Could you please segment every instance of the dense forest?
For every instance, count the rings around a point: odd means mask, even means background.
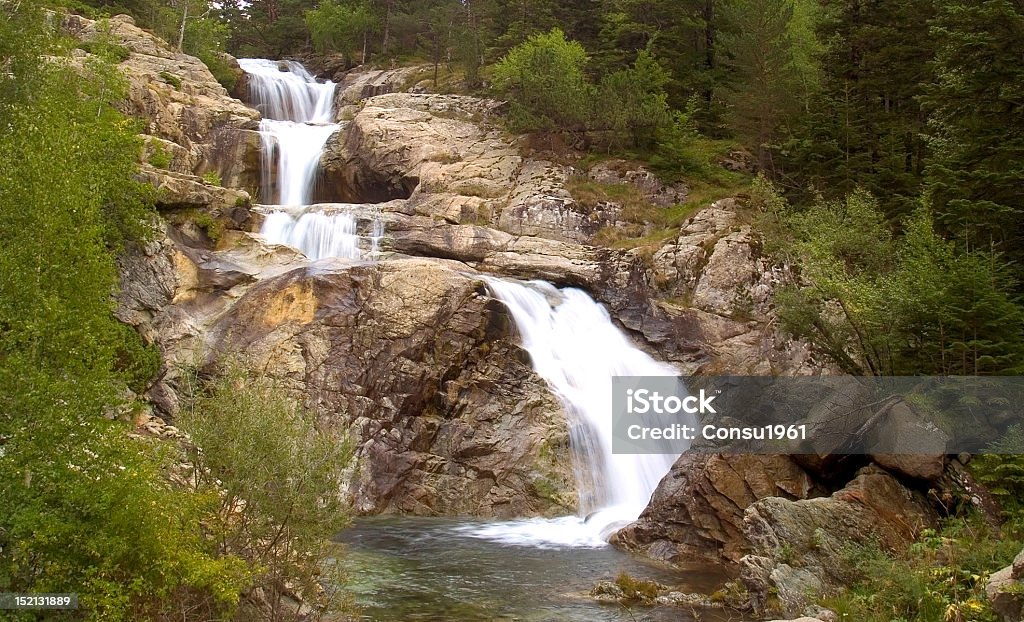
[[[646,163],[666,179],[697,180],[726,176],[716,161],[727,152],[741,155],[753,180],[721,182],[748,199],[768,252],[799,270],[806,286],[784,290],[776,300],[788,331],[813,343],[843,372],[861,375],[1018,375],[1024,371],[1024,1],[1014,0],[254,0],[78,0],[68,3],[0,0],[0,500],[0,592],[81,592],[88,619],[221,619],[235,614],[241,595],[261,588],[281,600],[285,584],[315,584],[320,555],[345,518],[338,499],[326,494],[341,476],[350,448],[329,443],[275,387],[250,382],[243,392],[229,367],[221,380],[197,378],[184,424],[206,452],[194,450],[186,457],[206,469],[209,478],[181,487],[167,484],[168,450],[159,443],[125,440],[125,422],[146,407],[139,396],[160,367],[159,355],[112,315],[119,251],[147,241],[153,190],[133,180],[140,148],[135,124],[114,107],[125,87],[113,67],[119,50],[96,45],[94,61],[81,68],[40,59],[66,56],[73,46],[50,28],[46,11],[68,10],[95,17],[125,13],[178,48],[201,58],[228,87],[235,78],[223,53],[271,58],[330,57],[345,66],[424,64],[444,73],[446,88],[508,100],[507,128],[592,158],[618,155]],[[977,464],[1012,519],[1021,520],[1024,470],[1016,460],[991,457]],[[923,566],[891,566],[884,572],[928,579]],[[283,491],[264,488],[266,478],[309,483]],[[279,545],[262,546],[273,533],[285,534]]]

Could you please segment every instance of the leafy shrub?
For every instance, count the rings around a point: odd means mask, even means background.
[[[216,186],[221,186],[222,182],[220,174],[216,171],[208,171],[202,174],[202,178],[206,184]]]
[[[246,373],[238,363],[228,363],[219,376],[203,383],[193,380],[193,397],[178,421],[195,442],[191,458],[197,469],[196,479],[199,490],[217,491],[220,499],[212,517],[205,523],[222,547],[261,569],[254,586],[262,589],[276,612],[288,589],[295,589],[307,604],[322,609],[338,606],[339,593],[323,591],[319,579],[327,569],[326,560],[330,539],[348,523],[347,507],[340,491],[352,450],[347,442],[320,428],[313,417],[272,380]]]
[[[512,104],[510,123],[515,131],[583,130],[587,122],[587,115],[593,95],[593,88],[586,79],[584,72],[588,59],[585,49],[578,42],[567,40],[560,29],[554,28],[550,32],[533,35],[527,41],[513,49],[494,66],[493,87],[510,96]]]
[[[167,170],[173,160],[173,156],[165,146],[165,145],[158,143],[154,143],[153,149],[147,160],[149,164],[157,168]]]

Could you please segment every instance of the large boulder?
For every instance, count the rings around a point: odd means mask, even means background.
[[[1010,565],[991,575],[986,586],[986,594],[991,604],[993,610],[1005,622],[1020,622],[1024,617],[1024,550],[1022,550]]]
[[[193,247],[183,234],[172,229],[169,236],[123,256],[119,316],[161,347],[168,367],[149,396],[167,417],[174,417],[182,387],[178,366],[209,366],[231,357],[275,379],[326,423],[353,440],[357,455],[348,490],[358,511],[505,517],[570,512],[576,504],[569,457],[567,429],[559,403],[532,370],[527,355],[515,343],[513,326],[504,307],[489,296],[463,263],[409,258],[371,264],[341,260],[312,265],[293,250],[266,245],[252,235],[235,233],[217,250]]]
[[[803,499],[823,493],[806,472],[787,456],[769,455],[727,455],[688,453],[679,458],[657,488],[648,506],[636,521],[614,534],[612,543],[628,550],[671,563],[702,561],[713,563],[729,562],[738,563],[748,548],[744,519],[746,509],[765,497]]]
[[[848,485],[830,496],[795,501],[776,497],[764,498],[748,507],[745,514],[743,530],[750,552],[740,560],[741,580],[750,595],[752,609],[759,613],[779,613],[797,617],[816,599],[835,593],[856,579],[858,570],[850,562],[845,552],[852,545],[876,544],[888,550],[901,550],[910,545],[922,529],[937,525],[938,516],[922,493],[910,490],[885,471],[875,466],[864,468]]]
[[[502,102],[465,96],[405,93],[393,93],[369,98],[345,129],[329,141],[321,162],[325,182],[334,188],[333,194],[350,200],[377,201],[408,197],[416,213],[455,224],[492,225],[507,232],[571,242],[586,242],[603,224],[593,219],[589,211],[575,202],[563,185],[569,175],[568,168],[548,161],[524,159],[504,135],[500,127],[489,121],[503,106]]]

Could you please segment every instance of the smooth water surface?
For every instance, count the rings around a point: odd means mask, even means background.
[[[688,608],[672,607],[645,608],[598,604],[587,594],[597,580],[612,580],[623,570],[635,577],[652,579],[687,592],[711,592],[726,579],[716,568],[698,568],[682,573],[623,553],[609,546],[576,548],[548,546],[543,548],[501,543],[467,535],[486,526],[487,522],[428,518],[364,518],[337,537],[344,545],[343,564],[348,573],[348,589],[354,593],[363,620],[384,622],[401,621],[439,621],[608,622],[630,621],[669,622],[737,620],[719,611],[701,611],[696,618]]]

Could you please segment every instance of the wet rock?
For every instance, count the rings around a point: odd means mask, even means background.
[[[176,365],[211,365],[226,357],[237,358],[275,378],[327,424],[351,437],[357,450],[348,490],[358,511],[506,517],[571,512],[576,503],[564,415],[543,381],[532,372],[527,355],[518,347],[506,309],[487,295],[465,265],[436,260],[408,259],[374,263],[344,261],[318,262],[315,268],[289,248],[265,245],[254,235],[234,233],[221,251],[194,247],[172,230],[171,236],[121,257],[123,283],[118,315],[162,348],[168,367],[148,395],[165,417],[172,418],[178,407],[180,385]]]

